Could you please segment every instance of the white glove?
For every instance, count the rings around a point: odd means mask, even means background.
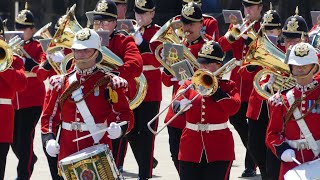
[[[113,89],[122,88],[123,88],[127,89],[128,87],[128,82],[123,78],[118,76],[114,76],[111,80],[112,86]]]
[[[181,100],[180,103],[180,110],[184,108],[185,107],[187,107],[183,110],[184,112],[188,110],[192,107],[192,104],[189,102],[192,102],[188,99],[185,98]]]
[[[57,51],[55,52],[52,54],[53,53],[48,53],[46,56],[46,58],[52,60],[54,62],[58,63],[62,61],[65,57],[61,51]]]
[[[46,151],[48,154],[49,155],[52,157],[56,157],[60,150],[60,146],[58,142],[56,140],[52,139],[48,141],[46,145]]]
[[[107,132],[108,132],[109,135],[107,136],[111,139],[116,139],[120,137],[122,133],[122,131],[120,125],[116,124],[118,123],[112,122],[108,128]]]
[[[141,34],[139,31],[135,33],[134,38],[136,45],[140,46],[139,45],[143,42],[143,39]]]
[[[294,150],[290,149],[288,149],[284,151],[281,155],[281,160],[285,162],[293,162],[293,160],[294,159],[291,159],[296,157],[295,154]]]

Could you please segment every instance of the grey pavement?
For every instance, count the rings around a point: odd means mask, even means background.
[[[159,162],[158,166],[154,169],[153,175],[153,179],[166,180],[178,180],[179,178],[178,174],[171,159],[169,149],[168,137],[167,128],[156,137],[155,148],[155,154],[154,156]],[[40,131],[40,124],[38,124],[36,128],[36,132],[34,146],[34,151],[38,158],[37,162],[35,165],[31,180],[44,180],[51,179],[49,168],[47,164],[46,158],[42,149]],[[236,158],[231,169],[230,180],[239,179],[244,168],[245,149],[237,133],[231,124],[229,124],[229,127],[232,131],[234,137]],[[130,148],[128,148],[128,152],[125,160],[124,167],[124,175],[126,179],[137,179],[138,167]],[[12,180],[16,178],[17,159],[10,149],[7,160],[6,172],[5,176],[5,180]],[[164,86],[163,89],[163,100],[161,104],[161,109],[168,105],[169,101],[171,100],[171,96],[172,88],[168,88]],[[163,121],[165,114],[160,117],[159,127],[163,127]],[[243,179],[250,179],[254,180],[261,179],[259,175],[253,178],[240,178]]]

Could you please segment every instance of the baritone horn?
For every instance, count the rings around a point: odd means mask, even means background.
[[[33,36],[36,37],[40,37],[44,39],[51,39],[52,37],[52,36],[48,29],[52,24],[52,22],[50,22],[44,26],[37,31]]]
[[[263,97],[267,99],[271,97],[275,93],[282,90],[289,88],[295,85],[295,80],[291,77],[290,72],[289,66],[285,62],[286,56],[284,52],[283,52],[270,41],[266,35],[267,34],[262,34],[262,36],[258,36],[255,43],[252,44],[246,56],[244,61],[243,66],[244,67],[248,65],[257,65],[263,67],[264,69],[258,72],[254,78],[254,87],[258,94]],[[275,82],[270,86],[268,87],[269,91],[265,89],[267,87],[261,87],[260,82],[268,76],[274,78],[275,78]]]
[[[187,105],[173,116],[168,122],[164,124],[164,126],[157,131],[155,130],[151,127],[152,123],[157,120],[159,116],[165,112],[173,103],[175,101],[186,93],[190,88],[194,88],[198,93],[197,95],[190,100],[190,104],[199,96],[210,96],[214,94],[217,90],[218,88],[218,79],[220,79],[226,74],[236,67],[235,60],[237,59],[233,58],[220,68],[214,72],[212,73],[206,70],[202,69],[197,70],[194,74],[191,80],[192,84],[191,84],[186,88],[178,92],[175,97],[165,109],[164,109],[148,122],[147,126],[150,131],[155,135],[157,135],[173,121],[178,116],[184,112],[184,110],[189,104]]]
[[[176,44],[180,44],[183,46],[183,50],[184,56],[190,63],[193,69],[199,69],[199,64],[194,56],[189,50],[188,48],[181,43],[181,39],[179,37],[175,32],[175,30],[172,26],[174,20],[172,19],[171,19],[165,23],[157,32],[152,38],[150,41],[150,43],[154,42],[155,41],[167,42]],[[163,47],[162,43],[161,45],[158,46],[155,51],[155,56],[158,61],[172,74],[174,75],[175,74],[171,67],[171,65],[174,63],[170,62],[163,61],[160,55],[161,52],[160,51]]]

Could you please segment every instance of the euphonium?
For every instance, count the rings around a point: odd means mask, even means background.
[[[217,90],[218,88],[218,79],[222,78],[222,76],[226,74],[236,67],[235,63],[236,59],[234,58],[228,62],[220,68],[214,72],[212,73],[206,70],[202,69],[197,70],[194,74],[192,78],[192,84],[188,86],[188,87],[181,91],[178,91],[175,97],[170,103],[167,107],[166,107],[151,120],[150,120],[147,125],[148,128],[153,134],[157,135],[174,120],[178,116],[183,112],[183,109],[176,113],[174,117],[173,117],[162,127],[157,131],[152,128],[151,125],[154,121],[170,107],[174,101],[178,99],[181,95],[182,97],[186,91],[193,87],[198,91],[198,94],[190,100],[190,104],[191,103],[200,95],[205,96],[210,96],[214,94]]]
[[[267,36],[264,34],[257,38],[255,43],[252,44],[246,57],[244,61],[244,66],[251,65],[255,65],[262,66],[264,69],[257,73],[254,79],[254,87],[259,95],[267,99],[277,92],[291,87],[295,84],[294,79],[290,75],[290,71],[289,67],[285,62],[285,54],[269,40]],[[264,78],[269,77],[273,76],[275,78],[275,82],[268,88],[270,92],[260,86],[260,81]]]
[[[7,70],[11,65],[13,61],[13,53],[11,48],[10,45],[5,42],[6,41],[0,40],[0,72],[3,72]]]
[[[170,19],[167,23],[162,26],[152,38],[150,41],[151,42],[157,41],[173,43],[178,44],[182,44],[183,46],[184,57],[190,62],[191,66],[193,66],[194,69],[199,69],[199,64],[194,56],[189,50],[188,48],[181,43],[181,40],[175,32],[175,30],[172,26],[173,19]],[[156,49],[155,52],[155,56],[158,61],[173,75],[174,75],[174,72],[171,67],[171,64],[168,64],[164,61],[162,59],[160,55],[160,51],[163,47],[163,45],[159,45]]]
[[[52,38],[52,36],[49,31],[48,28],[51,26],[52,22],[51,22],[47,24],[38,30],[33,36],[36,37],[40,37],[44,39],[48,39]]]

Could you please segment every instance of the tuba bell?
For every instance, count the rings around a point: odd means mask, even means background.
[[[273,44],[263,32],[262,36],[258,36],[254,43],[252,43],[243,63],[243,67],[249,65],[255,65],[262,66],[264,69],[258,72],[254,78],[254,87],[258,94],[267,99],[277,92],[291,87],[295,85],[295,80],[291,77],[290,72],[289,66],[285,62],[286,57],[285,53]],[[265,87],[261,87],[260,82],[264,79],[268,77],[274,77],[275,81],[272,86],[268,87],[269,90],[266,90]]]
[[[13,61],[13,53],[11,48],[10,45],[5,42],[6,41],[0,40],[0,72],[3,72],[7,70],[11,65]]]
[[[190,62],[191,66],[195,69],[199,69],[199,64],[194,56],[189,50],[188,48],[181,43],[181,39],[179,37],[176,33],[175,30],[172,25],[174,20],[172,19],[171,19],[163,25],[152,38],[150,41],[151,43],[155,41],[167,42],[172,43],[178,44],[182,44],[183,48],[184,57]],[[175,74],[171,67],[171,65],[174,63],[170,63],[163,61],[160,55],[160,51],[163,47],[163,45],[159,45],[156,49],[155,52],[155,56],[158,61],[173,75]]]

